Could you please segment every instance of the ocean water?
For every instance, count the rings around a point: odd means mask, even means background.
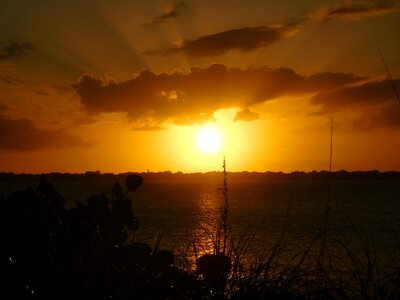
[[[320,232],[327,206],[329,206],[328,223],[328,240],[331,252],[343,254],[337,241],[345,244],[356,253],[361,253],[367,249],[373,249],[374,253],[386,263],[399,262],[400,252],[400,181],[392,179],[378,180],[333,180],[329,189],[329,181],[320,179],[310,180],[230,180],[228,175],[228,224],[231,237],[237,242],[248,242],[247,257],[260,255],[273,246],[284,237],[299,249],[306,249]],[[194,244],[198,254],[212,252],[217,221],[223,201],[222,191],[223,179],[221,174],[221,178],[214,176],[208,180],[157,180],[145,180],[144,185],[129,195],[133,202],[134,211],[140,223],[140,227],[133,238],[138,241],[144,241],[154,246],[159,238],[159,248],[172,249],[176,253],[186,252],[189,256],[194,253]],[[97,181],[63,181],[53,182],[60,193],[67,201],[67,207],[73,207],[76,201],[83,202],[91,195],[102,192],[110,195],[115,180],[99,180]],[[38,186],[36,182],[0,182],[0,195],[6,196],[15,190]]]

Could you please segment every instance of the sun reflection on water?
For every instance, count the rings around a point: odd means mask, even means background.
[[[205,254],[211,254],[215,252],[215,246],[216,234],[218,225],[218,221],[220,214],[220,210],[222,203],[221,197],[216,190],[215,193],[205,193],[201,195],[198,199],[197,205],[198,215],[198,225],[194,229],[192,234],[193,240],[195,247],[195,251],[190,259],[195,261],[196,255],[199,257]]]

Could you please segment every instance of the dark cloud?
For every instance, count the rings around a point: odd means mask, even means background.
[[[181,1],[175,1],[168,3],[168,4],[165,9],[164,13],[159,16],[154,20],[152,22],[144,24],[145,28],[150,28],[156,25],[158,25],[169,19],[175,18],[181,15],[186,7],[185,3]]]
[[[315,105],[319,105],[324,111],[337,111],[349,108],[350,107],[372,105],[378,104],[386,102],[397,101],[391,84],[390,80],[385,80],[381,81],[373,81],[355,86],[345,87],[332,91],[319,93],[312,98],[311,103]],[[393,80],[394,85],[398,87],[400,86],[400,80]]]
[[[230,50],[249,51],[262,47],[268,46],[278,41],[289,37],[296,32],[296,27],[289,25],[283,25],[281,26],[268,26],[248,27],[230,30],[213,34],[200,37],[196,39],[178,42],[171,48],[170,48],[146,52],[149,54],[160,54],[177,53],[181,52],[191,56],[214,56],[219,55]]]
[[[0,150],[23,151],[29,151],[44,148],[61,148],[79,146],[88,146],[88,144],[84,143],[79,139],[62,130],[46,130],[37,128],[31,119],[19,119],[15,120],[4,118],[0,116],[0,130],[1,134],[0,143]]]
[[[396,11],[400,9],[400,5],[399,1],[395,0],[375,0],[373,1],[348,1],[341,5],[336,7],[320,11],[316,16],[317,19],[322,20],[334,20],[338,19],[353,20],[357,20],[369,17],[390,13]]]
[[[0,48],[0,61],[17,60],[23,59],[28,53],[34,49],[34,45],[30,43],[24,42],[17,42],[13,41],[5,45]]]
[[[352,124],[352,129],[361,130],[372,130],[380,128],[385,128],[400,129],[400,105],[393,90],[390,80],[385,80],[368,82],[360,85],[341,88],[333,91],[320,93],[314,96],[311,100],[311,104],[320,107],[320,113],[326,113],[346,111],[351,111],[354,116]],[[400,87],[400,80],[397,79],[392,81],[396,87]]]
[[[400,105],[397,103],[391,103],[387,105],[386,105],[381,109],[373,115],[373,117],[371,121],[371,124],[375,124],[375,126],[383,127],[388,128],[400,128]]]
[[[246,107],[242,110],[237,112],[235,117],[234,119],[235,123],[237,121],[251,121],[255,120],[259,118],[259,114],[250,110],[250,109]]]
[[[355,119],[353,123],[353,129],[359,130],[368,131],[381,128],[400,129],[400,105],[394,101],[390,103],[386,103],[376,106],[372,109],[366,110],[359,114]]]
[[[8,85],[16,86],[20,86],[24,84],[25,82],[22,80],[18,78],[6,75],[0,75],[0,81]]]
[[[178,72],[157,74],[145,69],[129,81],[121,82],[110,81],[106,82],[91,75],[84,75],[74,86],[87,113],[92,115],[101,113],[116,112],[125,112],[130,120],[139,124],[151,122],[153,127],[161,125],[167,121],[179,124],[188,124],[212,120],[214,111],[235,107],[246,107],[285,95],[298,95],[328,91],[359,82],[365,78],[349,73],[320,73],[309,76],[302,76],[287,68],[273,68],[265,67],[242,70],[238,68],[228,68],[224,65],[214,64],[206,68],[192,67],[188,73]]]

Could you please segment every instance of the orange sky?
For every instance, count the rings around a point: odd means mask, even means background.
[[[151,171],[180,171],[189,172],[221,170],[222,157],[226,156],[229,171],[268,171],[321,170],[329,168],[330,122],[333,115],[333,170],[400,170],[400,106],[377,49],[382,51],[396,88],[400,92],[400,1],[390,0],[352,1],[289,0],[153,1],[55,1],[51,0],[35,1],[10,0],[0,2],[0,172],[34,173],[51,172],[81,172],[98,170],[102,172]],[[221,136],[221,148],[214,153],[206,153],[197,146],[198,135],[204,127],[216,127]]]

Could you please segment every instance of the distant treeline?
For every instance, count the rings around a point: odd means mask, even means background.
[[[297,171],[289,173],[277,172],[228,172],[229,181],[247,181],[280,180],[310,180],[327,179],[331,178],[337,180],[357,180],[380,179],[400,179],[400,172],[391,171],[385,172],[380,172],[376,170],[368,171],[349,171],[341,170],[330,173],[327,171],[317,171],[307,172]],[[121,173],[117,174],[111,173],[102,173],[98,171],[90,171],[83,173],[50,173],[44,174],[49,181],[97,181],[102,180],[109,181],[123,181],[128,175],[135,174],[140,174],[143,178],[145,182],[156,181],[196,181],[200,180],[211,181],[220,180],[223,176],[222,172],[188,173],[177,172],[175,173],[169,171],[161,172],[134,173],[134,172]],[[0,175],[0,181],[38,181],[43,174],[18,174],[3,172]]]

